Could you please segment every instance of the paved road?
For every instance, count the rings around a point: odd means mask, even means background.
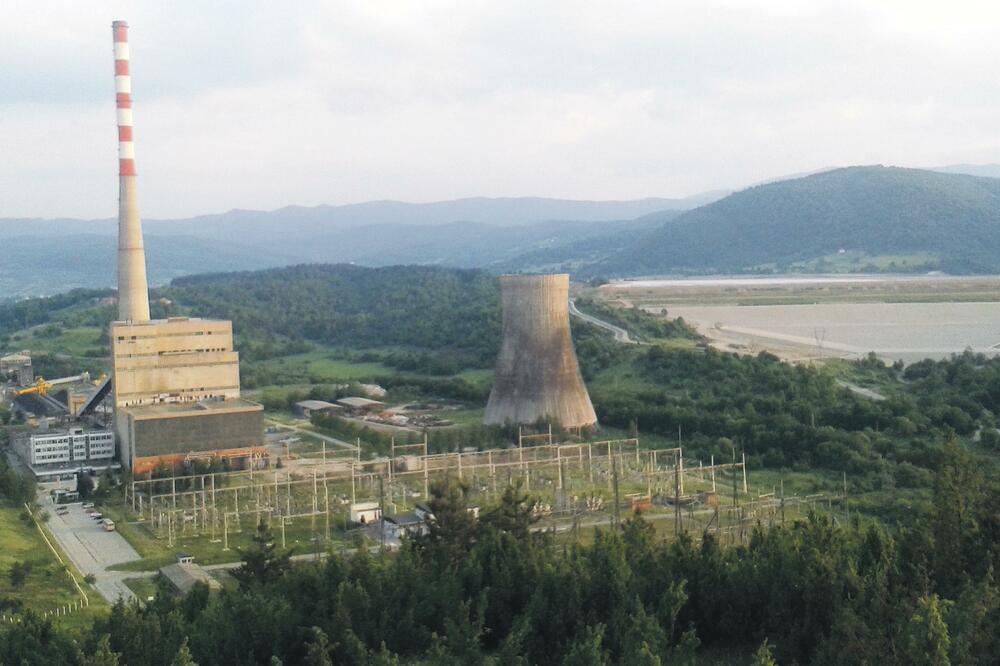
[[[95,586],[100,595],[113,604],[120,596],[130,601],[135,595],[124,583],[125,579],[145,576],[154,574],[107,571],[108,566],[141,559],[139,555],[118,532],[108,532],[84,510],[80,503],[67,505],[69,512],[63,516],[56,514],[54,504],[46,489],[39,488],[38,504],[51,516],[46,526],[75,566],[83,575],[92,574],[96,578]]]
[[[870,399],[876,401],[883,401],[887,399],[885,396],[877,392],[837,378],[836,383],[841,386],[846,388],[856,394]]]
[[[569,314],[601,328],[607,330],[613,333],[616,340],[625,344],[637,344],[637,341],[631,339],[627,331],[622,328],[583,312],[576,308],[574,299],[569,299]]]

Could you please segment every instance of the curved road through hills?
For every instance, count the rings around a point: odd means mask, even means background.
[[[581,311],[577,308],[573,299],[569,299],[568,305],[570,314],[598,327],[613,333],[616,340],[624,344],[639,344],[636,340],[631,339],[627,331],[622,328]]]

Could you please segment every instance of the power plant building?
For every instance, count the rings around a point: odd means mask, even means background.
[[[116,21],[113,25],[116,94],[119,146],[118,320],[111,324],[112,374],[115,426],[122,463],[139,474],[163,462],[175,463],[188,458],[211,455],[229,458],[249,458],[261,452],[263,407],[240,398],[239,357],[233,346],[232,322],[181,317],[151,321],[142,234],[137,201],[132,120],[131,84],[126,22]]]
[[[18,386],[30,386],[34,381],[34,376],[31,356],[27,350],[19,353],[11,353],[0,357],[0,382],[9,376],[16,382]]]
[[[550,275],[505,275],[500,277],[502,306],[502,341],[497,361],[493,388],[490,394],[484,418],[485,424],[532,424],[542,421],[556,421],[562,426],[572,428],[588,427],[596,424],[597,418],[580,372],[570,332],[568,307],[569,277],[566,273]]]

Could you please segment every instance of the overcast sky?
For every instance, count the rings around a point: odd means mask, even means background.
[[[1000,162],[1000,10],[995,2],[763,1],[630,2],[429,0],[332,2],[181,1],[133,2],[4,0],[0,12],[0,217],[37,216],[107,217],[116,214],[117,179],[111,20],[129,20],[140,206],[145,217],[173,217],[243,208],[260,209],[384,199],[427,201],[473,196],[545,196],[582,199],[677,197],[835,165],[884,163],[910,166]]]

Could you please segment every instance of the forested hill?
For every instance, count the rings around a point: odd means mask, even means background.
[[[871,268],[909,270],[939,269],[959,273],[992,272],[1000,271],[1000,179],[909,169],[872,166],[837,169],[801,178],[756,186],[668,220],[656,230],[636,237],[629,246],[586,269],[589,274],[628,275],[691,272],[733,272],[795,268],[821,270],[838,262],[838,253],[871,258]]]
[[[457,348],[488,359],[494,357],[499,337],[499,286],[495,277],[483,271],[414,266],[370,268],[343,264],[335,265],[304,265],[260,271],[193,276],[175,279],[170,287],[156,292],[174,301],[174,307],[195,315],[232,319],[236,335],[275,336],[354,347],[400,346],[430,349]]]

